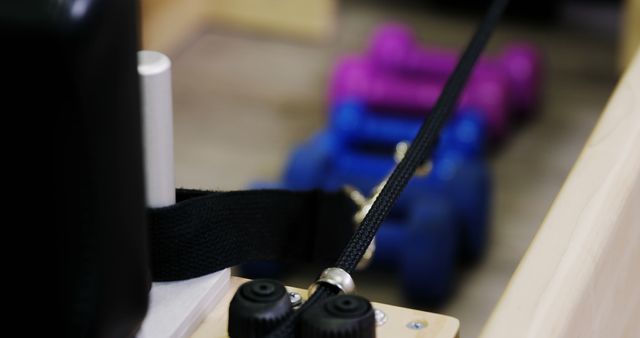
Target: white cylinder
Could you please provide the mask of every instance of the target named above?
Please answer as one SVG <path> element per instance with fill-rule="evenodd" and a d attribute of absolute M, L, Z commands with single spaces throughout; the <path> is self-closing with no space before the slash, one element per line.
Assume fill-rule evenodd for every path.
<path fill-rule="evenodd" d="M 170 205 L 175 203 L 174 143 L 173 138 L 173 115 L 171 77 L 171 60 L 162 53 L 151 51 L 139 51 L 138 56 L 138 70 L 141 82 L 141 93 L 143 136 L 144 162 L 147 206 L 152 207 L 161 207 Z"/>

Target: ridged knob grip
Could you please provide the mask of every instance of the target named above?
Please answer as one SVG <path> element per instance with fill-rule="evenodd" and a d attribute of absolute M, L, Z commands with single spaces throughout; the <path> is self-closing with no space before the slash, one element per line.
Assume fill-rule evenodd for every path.
<path fill-rule="evenodd" d="M 263 337 L 280 323 L 292 309 L 290 299 L 287 291 L 281 283 L 273 280 L 265 279 L 258 279 L 243 284 L 236 292 L 229 306 L 228 335 L 232 338 L 252 338 Z"/>
<path fill-rule="evenodd" d="M 300 336 L 307 338 L 375 338 L 375 316 L 374 311 L 369 301 L 365 298 L 353 295 L 339 295 L 327 299 L 323 303 L 313 307 L 302 314 L 300 326 Z"/>

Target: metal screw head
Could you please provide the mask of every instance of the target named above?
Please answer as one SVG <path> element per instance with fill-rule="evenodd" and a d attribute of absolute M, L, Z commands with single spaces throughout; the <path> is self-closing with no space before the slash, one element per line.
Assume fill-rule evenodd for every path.
<path fill-rule="evenodd" d="M 428 325 L 427 324 L 425 321 L 421 321 L 415 320 L 416 321 L 412 321 L 407 324 L 406 327 L 413 330 L 419 330 L 424 328 Z"/>
<path fill-rule="evenodd" d="M 378 326 L 380 326 L 386 323 L 387 319 L 387 315 L 382 311 L 378 309 L 374 309 L 374 314 L 377 327 Z"/>
<path fill-rule="evenodd" d="M 300 294 L 296 292 L 289 292 L 289 295 L 290 301 L 293 307 L 294 307 L 298 306 L 302 304 L 302 298 Z"/>

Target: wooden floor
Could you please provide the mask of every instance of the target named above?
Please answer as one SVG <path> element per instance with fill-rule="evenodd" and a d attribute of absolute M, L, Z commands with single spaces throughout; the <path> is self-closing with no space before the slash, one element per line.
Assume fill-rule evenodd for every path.
<path fill-rule="evenodd" d="M 323 125 L 326 115 L 325 91 L 328 72 L 335 56 L 348 51 L 362 50 L 371 29 L 377 23 L 390 20 L 400 20 L 416 27 L 423 41 L 461 49 L 473 28 L 477 19 L 434 14 L 430 9 L 397 9 L 351 3 L 341 8 L 337 38 L 323 45 L 278 40 L 272 38 L 241 35 L 219 30 L 203 31 L 173 55 L 177 186 L 216 189 L 242 189 L 253 180 L 276 180 L 291 148 Z M 519 128 L 508 142 L 490 158 L 496 182 L 491 247 L 484 261 L 461 275 L 458 292 L 447 306 L 439 311 L 460 318 L 462 325 L 462 337 L 475 337 L 497 300 L 574 162 L 615 84 L 615 43 L 611 36 L 595 34 L 587 29 L 569 24 L 534 26 L 511 22 L 501 25 L 489 48 L 496 51 L 502 43 L 517 39 L 524 39 L 538 44 L 548 59 L 543 103 L 538 116 Z M 398 291 L 393 275 L 379 273 L 369 273 L 356 277 L 360 292 L 374 301 L 402 305 L 406 304 Z M 287 283 L 300 287 L 307 287 L 317 270 L 312 273 L 300 273 L 290 277 Z"/>

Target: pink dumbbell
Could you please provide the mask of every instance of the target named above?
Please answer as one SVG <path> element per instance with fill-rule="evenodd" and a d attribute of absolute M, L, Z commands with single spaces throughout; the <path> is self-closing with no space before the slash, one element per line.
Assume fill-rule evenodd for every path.
<path fill-rule="evenodd" d="M 376 66 L 387 71 L 397 71 L 414 76 L 424 76 L 445 78 L 453 71 L 458 59 L 458 54 L 454 51 L 436 48 L 428 48 L 419 46 L 412 30 L 406 26 L 399 24 L 387 24 L 379 27 L 373 35 L 367 55 Z M 509 44 L 499 56 L 491 58 L 487 57 L 481 58 L 475 68 L 472 78 L 483 77 L 496 72 L 501 72 L 507 77 L 509 84 L 512 111 L 519 113 L 533 111 L 538 101 L 542 72 L 542 63 L 540 53 L 530 44 L 523 43 Z"/>
<path fill-rule="evenodd" d="M 330 100 L 334 105 L 346 99 L 356 98 L 364 102 L 370 107 L 375 110 L 416 115 L 423 115 L 431 110 L 444 86 L 446 79 L 415 79 L 392 72 L 382 71 L 367 58 L 359 56 L 345 56 L 337 62 L 334 70 L 330 92 Z M 506 132 L 508 124 L 508 97 L 507 93 L 508 81 L 499 71 L 479 78 L 471 79 L 461 95 L 459 102 L 459 108 L 474 109 L 481 112 L 486 120 L 491 135 L 498 138 Z"/>

